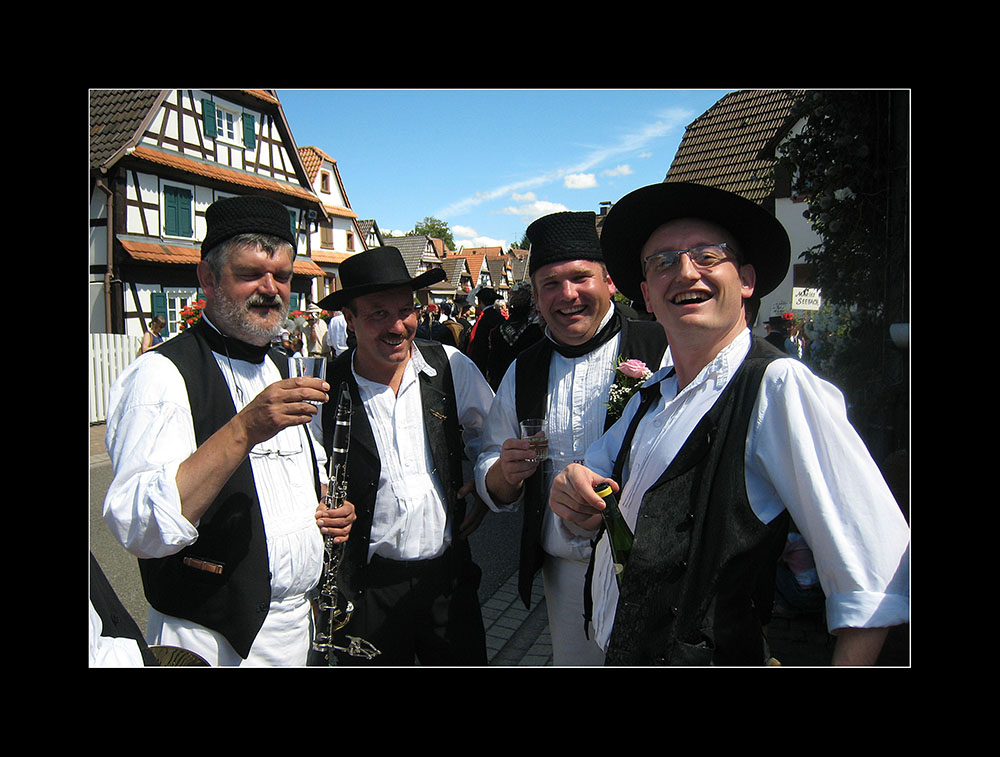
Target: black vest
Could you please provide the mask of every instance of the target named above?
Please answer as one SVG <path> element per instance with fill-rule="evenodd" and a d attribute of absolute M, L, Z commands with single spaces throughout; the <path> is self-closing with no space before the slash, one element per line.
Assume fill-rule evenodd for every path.
<path fill-rule="evenodd" d="M 745 488 L 744 463 L 747 431 L 765 369 L 772 360 L 786 356 L 756 337 L 751 350 L 714 406 L 697 425 L 669 467 L 643 497 L 633 545 L 620 594 L 606 659 L 606 665 L 762 665 L 768 655 L 761 628 L 770 618 L 776 564 L 786 538 L 788 519 L 787 511 L 766 526 L 752 513 Z"/>
<path fill-rule="evenodd" d="M 542 566 L 544 555 L 541 543 L 541 534 L 544 510 L 548 507 L 548 492 L 545 488 L 543 473 L 539 470 L 525 481 L 523 519 L 520 548 L 518 588 L 525 607 L 530 607 L 531 588 L 534 576 Z M 515 403 L 518 420 L 545 417 L 550 362 L 554 348 L 550 339 L 543 338 L 517 356 L 515 365 L 516 377 Z M 621 320 L 621 332 L 618 352 L 623 358 L 641 360 L 654 371 L 659 365 L 667 345 L 665 333 L 660 325 L 654 321 L 629 320 L 619 313 Z M 605 431 L 614 421 L 605 416 Z"/>
<path fill-rule="evenodd" d="M 342 382 L 347 382 L 351 394 L 352 408 L 349 449 L 347 459 L 347 498 L 355 507 L 356 515 L 338 573 L 338 587 L 349 600 L 355 598 L 365 587 L 365 577 L 373 516 L 381 465 L 376 442 L 351 367 L 354 350 L 349 350 L 333 361 L 328 372 L 328 382 L 331 387 L 331 400 L 323 407 L 324 446 L 330 455 L 336 411 L 336 394 Z M 471 564 L 471 551 L 467 540 L 454 538 L 465 514 L 465 501 L 456 496 L 463 483 L 462 465 L 464 449 L 451 369 L 444 349 L 439 343 L 417 339 L 415 343 L 425 361 L 436 370 L 434 378 L 418 371 L 425 429 L 434 465 L 445 493 L 449 519 L 454 534 L 449 556 L 454 570 L 460 571 Z"/>
<path fill-rule="evenodd" d="M 250 461 L 248 457 L 237 468 L 199 522 L 197 541 L 173 556 L 138 560 L 147 601 L 160 612 L 193 621 L 221 633 L 244 660 L 269 610 L 271 576 L 268 563 L 265 533 Z M 229 387 L 201 330 L 211 328 L 200 322 L 157 348 L 157 352 L 174 362 L 185 381 L 193 420 L 196 444 L 200 445 L 236 414 Z M 221 573 L 208 572 L 185 564 L 185 557 L 224 565 Z M 287 376 L 287 357 L 272 356 L 283 378 Z"/>
<path fill-rule="evenodd" d="M 157 659 L 150 650 L 139 627 L 122 603 L 96 560 L 95 556 L 91 552 L 90 585 L 90 600 L 101 619 L 103 627 L 102 637 L 133 639 L 137 644 L 145 666 L 159 666 Z"/>

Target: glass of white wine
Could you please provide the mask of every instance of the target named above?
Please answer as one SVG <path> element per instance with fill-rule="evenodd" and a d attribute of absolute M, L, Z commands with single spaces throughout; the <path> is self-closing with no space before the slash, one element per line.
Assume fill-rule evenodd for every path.
<path fill-rule="evenodd" d="M 547 458 L 548 448 L 548 441 L 546 433 L 546 423 L 544 419 L 526 419 L 521 421 L 520 425 L 521 431 L 521 438 L 529 441 L 535 456 L 526 460 L 528 462 L 539 462 L 543 461 Z"/>

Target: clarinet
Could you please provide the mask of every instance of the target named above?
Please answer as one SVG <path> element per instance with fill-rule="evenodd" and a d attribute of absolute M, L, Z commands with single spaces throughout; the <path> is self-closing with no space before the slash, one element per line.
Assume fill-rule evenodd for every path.
<path fill-rule="evenodd" d="M 333 635 L 348 623 L 354 610 L 353 603 L 348 600 L 342 605 L 337 580 L 345 543 L 335 544 L 333 535 L 325 535 L 322 573 L 318 587 L 315 631 L 312 648 L 329 656 L 331 650 L 346 652 L 349 656 L 370 659 L 381 653 L 371 643 L 358 637 L 347 636 L 348 647 L 336 646 Z M 324 509 L 334 509 L 342 505 L 347 493 L 347 457 L 350 438 L 352 403 L 347 382 L 342 382 L 340 389 L 331 453 L 328 465 L 328 488 L 323 500 Z"/>

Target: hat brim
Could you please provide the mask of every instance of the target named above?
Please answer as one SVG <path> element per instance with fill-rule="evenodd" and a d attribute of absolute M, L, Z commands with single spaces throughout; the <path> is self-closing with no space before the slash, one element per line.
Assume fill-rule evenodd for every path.
<path fill-rule="evenodd" d="M 338 310 L 354 298 L 401 287 L 408 286 L 414 291 L 444 280 L 448 276 L 442 268 L 434 268 L 415 277 L 400 280 L 386 281 L 346 288 L 332 293 L 318 302 L 319 307 L 326 310 Z"/>
<path fill-rule="evenodd" d="M 758 204 L 732 193 L 704 185 L 674 182 L 665 182 L 644 187 L 629 193 L 612 206 L 604 222 L 601 232 L 601 242 L 608 271 L 617 288 L 633 300 L 642 301 L 640 284 L 642 280 L 640 252 L 650 235 L 660 226 L 670 221 L 683 218 L 698 218 L 725 228 L 736 240 L 743 255 L 743 264 L 753 264 L 756 275 L 755 296 L 764 296 L 778 287 L 784 279 L 790 263 L 790 244 L 787 232 L 773 214 Z"/>

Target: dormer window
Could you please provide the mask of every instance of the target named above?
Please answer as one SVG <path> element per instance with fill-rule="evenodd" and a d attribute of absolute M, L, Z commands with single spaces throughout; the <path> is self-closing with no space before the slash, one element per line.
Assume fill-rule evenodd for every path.
<path fill-rule="evenodd" d="M 256 146 L 255 118 L 252 112 L 243 112 L 226 106 L 206 98 L 202 100 L 202 122 L 207 137 L 251 149 Z"/>

